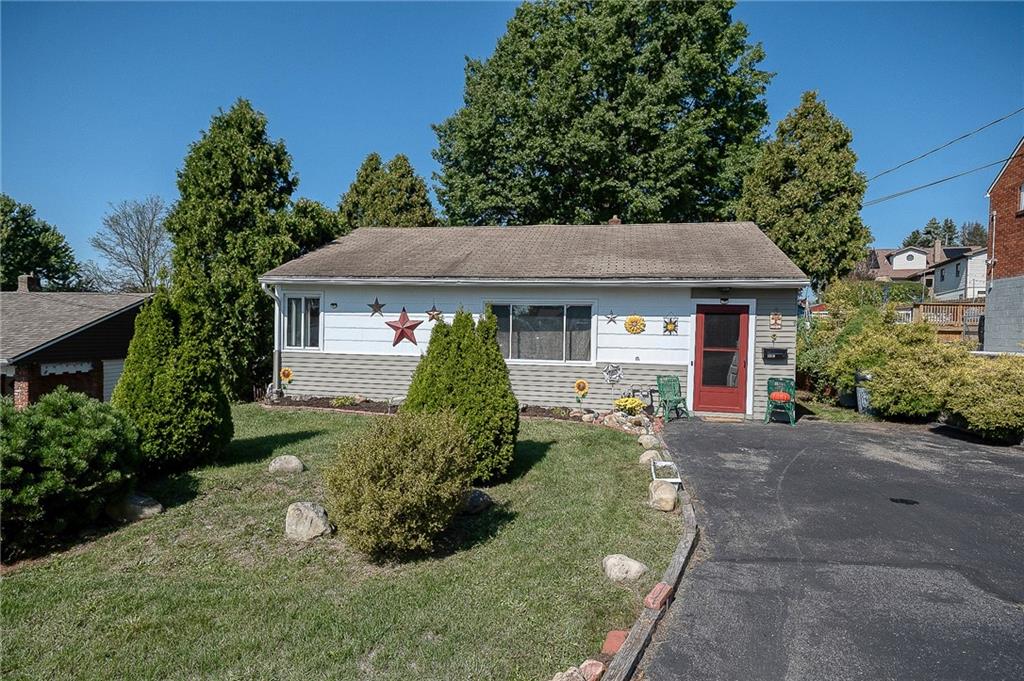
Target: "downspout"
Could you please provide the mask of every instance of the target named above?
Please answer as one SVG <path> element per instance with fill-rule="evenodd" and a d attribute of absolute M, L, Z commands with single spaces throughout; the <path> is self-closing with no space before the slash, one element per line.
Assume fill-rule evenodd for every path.
<path fill-rule="evenodd" d="M 274 336 L 273 359 L 273 368 L 272 383 L 274 396 L 280 394 L 280 377 L 281 361 L 280 340 L 281 336 L 280 327 L 280 323 L 281 313 L 277 291 L 277 286 L 275 285 L 272 292 L 268 284 L 261 282 L 261 290 L 274 301 Z"/>
<path fill-rule="evenodd" d="M 992 211 L 991 216 L 991 230 L 990 240 L 991 244 L 987 262 L 988 268 L 986 280 L 986 288 L 991 291 L 992 282 L 994 278 L 996 259 L 996 237 L 997 215 L 997 211 Z"/>

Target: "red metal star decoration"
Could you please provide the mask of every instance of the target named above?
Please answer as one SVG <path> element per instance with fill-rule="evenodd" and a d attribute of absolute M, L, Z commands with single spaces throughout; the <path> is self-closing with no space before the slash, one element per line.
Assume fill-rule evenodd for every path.
<path fill-rule="evenodd" d="M 435 304 L 430 309 L 425 311 L 428 316 L 429 320 L 435 322 L 440 321 L 444 321 L 443 316 L 443 312 L 437 309 Z"/>
<path fill-rule="evenodd" d="M 422 320 L 412 321 L 409 317 L 404 306 L 398 320 L 385 322 L 387 326 L 393 329 L 395 333 L 393 341 L 393 347 L 398 345 L 403 339 L 407 339 L 415 345 L 417 344 L 414 331 L 419 325 L 423 323 Z"/>

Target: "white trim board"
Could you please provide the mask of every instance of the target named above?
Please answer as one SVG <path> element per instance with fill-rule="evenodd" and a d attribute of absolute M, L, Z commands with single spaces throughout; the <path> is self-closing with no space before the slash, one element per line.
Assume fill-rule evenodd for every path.
<path fill-rule="evenodd" d="M 728 298 L 724 304 L 721 298 L 710 299 L 702 298 L 691 298 L 690 321 L 691 329 L 690 342 L 690 362 L 687 374 L 687 404 L 692 412 L 696 409 L 693 401 L 694 395 L 695 364 L 697 333 L 696 318 L 698 305 L 735 305 L 748 307 L 748 345 L 745 416 L 753 418 L 755 338 L 757 316 L 756 311 L 756 299 Z"/>

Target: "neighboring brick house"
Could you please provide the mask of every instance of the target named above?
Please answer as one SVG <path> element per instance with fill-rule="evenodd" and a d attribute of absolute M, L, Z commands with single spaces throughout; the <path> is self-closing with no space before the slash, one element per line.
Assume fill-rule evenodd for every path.
<path fill-rule="evenodd" d="M 984 351 L 1024 352 L 1024 278 L 1024 137 L 1016 145 L 1013 153 L 994 180 L 987 193 L 989 199 L 988 284 L 984 333 Z"/>
<path fill-rule="evenodd" d="M 108 400 L 120 375 L 134 329 L 135 316 L 150 294 L 120 294 L 61 292 L 40 292 L 33 276 L 21 275 L 17 291 L 0 293 L 0 390 L 4 396 L 13 395 L 16 406 L 21 409 L 61 384 L 97 399 Z"/>

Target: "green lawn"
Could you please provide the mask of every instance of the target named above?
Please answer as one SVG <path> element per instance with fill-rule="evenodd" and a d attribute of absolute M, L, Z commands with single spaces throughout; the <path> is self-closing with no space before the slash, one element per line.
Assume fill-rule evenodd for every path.
<path fill-rule="evenodd" d="M 797 400 L 797 413 L 800 418 L 812 417 L 816 420 L 837 423 L 873 422 L 879 420 L 874 417 L 859 413 L 856 409 L 844 407 L 817 399 L 810 393 L 798 391 Z"/>
<path fill-rule="evenodd" d="M 365 562 L 335 537 L 304 544 L 284 540 L 284 511 L 293 500 L 322 500 L 320 476 L 339 440 L 353 435 L 366 425 L 365 417 L 332 413 L 269 411 L 251 404 L 234 408 L 236 438 L 222 463 L 149 485 L 145 490 L 169 507 L 161 516 L 113 531 L 59 554 L 9 570 L 2 583 L 3 679 L 411 679 L 543 679 L 597 652 L 608 628 L 628 627 L 640 608 L 640 599 L 664 569 L 680 533 L 678 519 L 646 508 L 646 471 L 636 463 L 640 450 L 632 437 L 605 429 L 551 421 L 524 421 L 510 479 L 488 489 L 499 505 L 479 517 L 460 520 L 439 554 L 409 563 L 379 566 Z M 613 585 L 604 578 L 600 561 L 607 553 L 627 553 L 652 567 L 647 579 L 633 588 Z M 267 460 L 280 453 L 298 454 L 310 470 L 294 478 L 272 478 L 266 471 Z"/>

